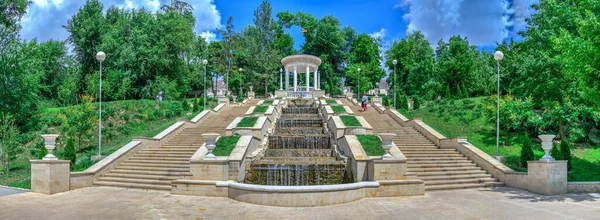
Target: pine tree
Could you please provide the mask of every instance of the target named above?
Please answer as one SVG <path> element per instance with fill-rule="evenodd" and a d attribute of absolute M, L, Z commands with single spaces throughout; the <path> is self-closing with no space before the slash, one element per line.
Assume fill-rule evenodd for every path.
<path fill-rule="evenodd" d="M 199 109 L 199 102 L 197 97 L 198 96 L 194 97 L 193 104 L 192 112 L 193 110 L 193 112 L 197 112 Z"/>
<path fill-rule="evenodd" d="M 188 101 L 187 103 L 187 99 L 184 98 L 182 104 L 182 109 L 186 112 L 190 111 L 189 110 L 189 106 L 190 108 Z"/>
<path fill-rule="evenodd" d="M 571 161 L 572 157 L 570 148 L 570 144 L 566 140 L 562 140 L 560 144 L 560 154 L 562 158 L 560 159 L 569 161 L 567 163 L 567 165 L 569 170 L 573 168 L 572 167 Z"/>
<path fill-rule="evenodd" d="M 66 142 L 66 145 L 63 154 L 64 159 L 66 160 L 70 160 L 71 162 L 71 166 L 73 166 L 75 164 L 77 156 L 76 154 L 76 150 L 73 138 L 68 138 Z"/>
<path fill-rule="evenodd" d="M 527 165 L 527 161 L 531 161 L 534 160 L 534 154 L 532 148 L 531 141 L 526 135 L 524 138 L 523 136 L 523 141 L 521 151 L 521 158 L 520 158 L 522 167 L 526 167 Z"/>
<path fill-rule="evenodd" d="M 556 160 L 561 160 L 563 159 L 561 154 L 560 151 L 559 146 L 553 143 L 552 148 L 550 152 L 550 155 Z"/>
<path fill-rule="evenodd" d="M 40 143 L 36 145 L 38 145 L 38 150 L 36 154 L 36 158 L 39 159 L 43 159 L 43 157 L 45 157 L 48 153 L 47 148 L 46 150 L 44 141 L 37 142 Z"/>
<path fill-rule="evenodd" d="M 414 100 L 413 103 L 413 110 L 417 110 L 419 109 L 421 104 L 420 102 L 420 98 L 416 96 L 414 96 L 413 99 Z"/>
<path fill-rule="evenodd" d="M 447 86 L 446 91 L 445 99 L 446 98 L 447 99 L 451 99 L 451 94 L 449 86 Z"/>

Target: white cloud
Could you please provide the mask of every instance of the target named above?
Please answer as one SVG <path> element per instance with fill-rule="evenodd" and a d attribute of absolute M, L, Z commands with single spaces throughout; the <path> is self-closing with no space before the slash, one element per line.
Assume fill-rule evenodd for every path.
<path fill-rule="evenodd" d="M 378 38 L 383 40 L 386 36 L 388 32 L 386 29 L 382 28 L 381 27 L 380 31 L 374 32 L 370 34 L 370 36 L 377 39 Z"/>
<path fill-rule="evenodd" d="M 200 36 L 204 38 L 206 42 L 211 42 L 216 40 L 216 33 L 209 31 L 205 31 L 201 33 Z"/>
<path fill-rule="evenodd" d="M 417 30 L 423 32 L 432 45 L 436 44 L 440 39 L 447 40 L 452 36 L 457 35 L 466 36 L 472 44 L 480 46 L 493 45 L 497 42 L 501 41 L 508 36 L 525 27 L 525 18 L 529 17 L 532 12 L 529 6 L 538 0 L 424 0 L 403 0 L 393 7 L 404 7 L 407 12 L 403 18 L 409 22 L 406 32 L 411 32 Z"/>
<path fill-rule="evenodd" d="M 85 4 L 85 0 L 33 0 L 27 11 L 21 22 L 22 26 L 21 34 L 23 39 L 29 40 L 35 38 L 41 41 L 45 41 L 51 39 L 64 40 L 68 38 L 69 34 L 62 26 L 67 24 L 67 21 Z M 196 22 L 194 30 L 196 33 L 200 33 L 213 30 L 221 27 L 221 16 L 213 0 L 198 0 L 196 1 L 190 1 L 194 9 L 193 13 L 196 18 Z M 160 10 L 161 5 L 170 4 L 170 0 L 100 0 L 103 5 L 105 10 L 113 5 L 121 8 L 130 9 L 137 8 L 135 9 L 145 8 L 146 10 L 154 12 Z"/>

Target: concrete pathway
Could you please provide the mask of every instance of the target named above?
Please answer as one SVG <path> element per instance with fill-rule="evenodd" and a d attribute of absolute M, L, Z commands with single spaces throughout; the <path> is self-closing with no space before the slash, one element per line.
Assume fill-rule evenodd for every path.
<path fill-rule="evenodd" d="M 478 189 L 451 191 L 429 192 L 424 196 L 397 198 L 369 198 L 346 204 L 321 207 L 305 207 L 295 208 L 262 206 L 243 203 L 226 198 L 183 196 L 176 196 L 166 192 L 104 187 L 90 187 L 50 196 L 34 193 L 24 193 L 0 197 L 0 219 L 320 219 L 494 219 L 597 219 L 600 215 L 600 199 L 588 194 L 569 194 L 561 196 L 542 196 L 511 188 L 503 187 L 492 189 Z"/>
<path fill-rule="evenodd" d="M 29 191 L 26 190 L 22 190 L 14 188 L 4 187 L 5 186 L 0 186 L 0 197 L 9 195 L 21 193 L 25 193 Z"/>

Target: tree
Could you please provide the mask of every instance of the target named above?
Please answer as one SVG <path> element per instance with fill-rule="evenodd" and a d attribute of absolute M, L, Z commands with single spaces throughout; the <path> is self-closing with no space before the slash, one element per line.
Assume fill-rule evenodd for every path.
<path fill-rule="evenodd" d="M 550 151 L 550 155 L 556 160 L 561 160 L 563 159 L 558 145 L 556 144 L 554 142 Z"/>
<path fill-rule="evenodd" d="M 394 82 L 398 83 L 398 89 L 409 95 L 424 95 L 425 93 L 424 88 L 427 82 L 436 80 L 434 73 L 435 60 L 434 57 L 435 55 L 428 41 L 420 31 L 410 33 L 404 38 L 399 41 L 394 41 L 390 49 L 385 52 L 386 60 L 385 66 L 391 71 L 387 81 L 392 87 Z M 396 73 L 394 73 L 394 69 L 393 60 L 397 60 Z M 442 91 L 437 91 L 434 93 L 438 94 Z"/>
<path fill-rule="evenodd" d="M 216 30 L 221 34 L 223 40 L 224 46 L 224 55 L 227 69 L 226 70 L 226 75 L 225 86 L 226 84 L 229 92 L 230 81 L 229 80 L 229 74 L 231 73 L 234 59 L 233 56 L 235 48 L 234 48 L 236 44 L 235 42 L 237 37 L 237 35 L 234 30 L 233 20 L 233 16 L 230 16 L 227 21 L 226 29 L 225 30 L 221 29 Z"/>
<path fill-rule="evenodd" d="M 521 152 L 520 163 L 521 161 L 521 166 L 526 167 L 527 165 L 527 161 L 531 161 L 534 160 L 534 156 L 532 148 L 531 141 L 529 137 L 526 136 L 522 138 Z"/>
<path fill-rule="evenodd" d="M 20 145 L 17 139 L 19 133 L 13 117 L 9 114 L 1 113 L 0 116 L 0 142 L 2 150 L 2 155 L 7 174 L 10 170 L 10 163 L 12 159 L 16 156 L 20 149 Z"/>
<path fill-rule="evenodd" d="M 72 168 L 75 163 L 77 158 L 77 151 L 74 144 L 74 139 L 70 137 L 71 138 L 67 138 L 66 145 L 63 152 L 63 156 L 65 160 L 70 160 L 70 162 Z"/>
<path fill-rule="evenodd" d="M 73 138 L 77 138 L 77 146 L 79 151 L 85 148 L 84 144 L 90 139 L 86 138 L 91 135 L 92 130 L 97 122 L 97 110 L 92 103 L 94 99 L 88 95 L 81 96 L 82 103 L 72 108 L 68 108 L 66 113 L 58 115 L 62 122 L 60 129 L 64 137 Z"/>
<path fill-rule="evenodd" d="M 360 77 L 361 87 L 359 93 L 361 94 L 370 89 L 370 85 L 378 83 L 385 74 L 380 65 L 381 64 L 381 60 L 379 48 L 380 46 L 376 39 L 373 38 L 367 34 L 360 34 L 354 39 L 352 39 L 352 43 L 350 46 L 348 63 L 350 63 L 345 73 L 348 84 L 356 87 L 358 83 L 358 73 L 357 68 L 361 68 Z"/>
<path fill-rule="evenodd" d="M 563 160 L 567 160 L 567 165 L 569 170 L 572 169 L 572 164 L 571 162 L 572 156 L 570 148 L 570 145 L 567 140 L 561 140 L 560 147 L 560 151 L 561 159 Z"/>

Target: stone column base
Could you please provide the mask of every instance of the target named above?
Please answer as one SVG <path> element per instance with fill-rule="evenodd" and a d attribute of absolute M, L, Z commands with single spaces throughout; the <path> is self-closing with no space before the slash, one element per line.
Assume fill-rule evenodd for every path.
<path fill-rule="evenodd" d="M 562 194 L 567 193 L 567 161 L 564 161 L 552 161 L 548 162 L 544 161 L 528 161 L 528 190 L 531 192 L 537 193 L 545 195 L 558 195 Z"/>
<path fill-rule="evenodd" d="M 31 160 L 31 190 L 34 192 L 48 194 L 53 194 L 68 191 L 70 188 L 70 160 Z"/>

